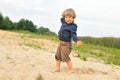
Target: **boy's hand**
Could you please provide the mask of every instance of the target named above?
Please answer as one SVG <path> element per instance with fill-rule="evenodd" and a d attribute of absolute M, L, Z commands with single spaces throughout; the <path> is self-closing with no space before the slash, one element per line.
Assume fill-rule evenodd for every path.
<path fill-rule="evenodd" d="M 82 41 L 77 41 L 77 45 L 80 46 L 84 45 L 83 44 Z"/>

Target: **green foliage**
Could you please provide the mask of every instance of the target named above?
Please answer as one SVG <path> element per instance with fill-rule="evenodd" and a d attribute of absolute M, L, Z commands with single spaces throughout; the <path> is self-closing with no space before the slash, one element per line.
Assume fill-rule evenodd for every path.
<path fill-rule="evenodd" d="M 101 45 L 99 46 L 109 47 L 116 48 L 120 49 L 120 38 L 106 37 L 100 38 L 86 37 L 82 37 L 80 38 L 83 42 L 84 40 L 84 43 L 88 44 Z"/>
<path fill-rule="evenodd" d="M 84 60 L 86 60 L 91 57 L 91 58 L 95 58 L 97 61 L 102 60 L 105 62 L 103 63 L 111 64 L 120 65 L 120 49 L 114 48 L 112 48 L 101 46 L 89 44 L 85 44 L 84 42 L 84 45 L 79 47 L 80 46 L 76 46 L 74 43 L 73 47 L 75 51 L 78 55 L 78 57 L 79 57 Z"/>
<path fill-rule="evenodd" d="M 19 30 L 27 30 L 32 32 L 36 32 L 36 27 L 38 26 L 36 26 L 31 22 L 33 21 L 22 19 L 17 23 L 17 25 L 16 29 Z"/>
<path fill-rule="evenodd" d="M 48 28 L 41 27 L 37 29 L 37 33 L 40 34 L 45 35 L 49 35 L 56 36 L 56 33 L 50 31 Z"/>
<path fill-rule="evenodd" d="M 3 19 L 2 13 L 0 11 L 0 25 Z"/>
<path fill-rule="evenodd" d="M 2 26 L 4 27 L 2 29 L 6 30 L 10 30 L 14 29 L 13 23 L 12 22 L 9 18 L 9 17 L 6 16 L 3 20 Z"/>
<path fill-rule="evenodd" d="M 27 30 L 31 32 L 37 33 L 41 35 L 55 36 L 57 36 L 56 33 L 51 31 L 47 28 L 41 27 L 37 29 L 37 26 L 33 24 L 33 22 L 29 20 L 23 18 L 21 19 L 17 22 L 13 22 L 8 18 L 10 17 L 5 16 L 7 17 L 3 17 L 1 12 L 0 15 L 0 29 L 7 30 Z"/>
<path fill-rule="evenodd" d="M 0 29 L 2 29 L 3 25 L 2 27 L 3 17 L 1 12 L 0 15 Z"/>

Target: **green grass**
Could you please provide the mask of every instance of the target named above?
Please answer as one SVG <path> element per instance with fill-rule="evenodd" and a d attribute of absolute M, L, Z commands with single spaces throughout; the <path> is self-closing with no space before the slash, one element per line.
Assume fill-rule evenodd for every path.
<path fill-rule="evenodd" d="M 105 47 L 94 45 L 89 44 L 85 44 L 82 46 L 81 47 L 77 46 L 74 44 L 73 47 L 75 51 L 81 59 L 86 60 L 87 60 L 87 58 L 91 57 L 97 59 L 99 62 L 99 60 L 103 60 L 105 62 L 103 63 L 111 64 L 120 65 L 120 50 L 115 48 L 111 48 Z"/>
<path fill-rule="evenodd" d="M 57 36 L 53 36 L 43 35 L 35 33 L 29 31 L 23 30 L 9 30 L 12 32 L 20 33 L 24 34 L 20 37 L 22 38 L 26 37 L 33 38 L 42 38 L 51 40 L 58 41 L 58 40 Z"/>
<path fill-rule="evenodd" d="M 42 47 L 38 44 L 32 43 L 26 42 L 28 43 L 23 43 L 19 44 L 20 46 L 24 45 L 35 49 L 42 49 Z"/>
<path fill-rule="evenodd" d="M 79 57 L 84 60 L 86 61 L 88 58 L 94 58 L 99 61 L 99 60 L 103 60 L 105 62 L 103 63 L 111 64 L 120 65 L 120 49 L 115 48 L 111 48 L 95 45 L 89 44 L 85 44 L 83 41 L 84 45 L 79 47 L 78 45 L 77 47 L 75 43 L 73 43 L 73 50 L 77 53 L 78 57 Z M 20 33 L 24 34 L 20 37 L 22 38 L 26 37 L 33 38 L 38 38 L 47 39 L 51 40 L 58 41 L 58 40 L 57 36 L 52 36 L 42 35 L 35 33 L 34 33 L 27 31 L 11 31 L 14 32 Z M 35 44 L 29 43 L 24 43 L 24 45 L 31 47 L 37 48 L 41 48 L 41 47 Z"/>
<path fill-rule="evenodd" d="M 6 59 L 9 59 L 7 60 L 11 59 L 10 54 L 11 53 L 7 53 L 6 55 Z"/>

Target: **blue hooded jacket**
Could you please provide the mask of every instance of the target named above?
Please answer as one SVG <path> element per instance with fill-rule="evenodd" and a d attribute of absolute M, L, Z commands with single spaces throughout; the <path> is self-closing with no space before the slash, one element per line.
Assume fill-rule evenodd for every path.
<path fill-rule="evenodd" d="M 71 42 L 71 38 L 72 39 L 76 42 L 78 41 L 78 38 L 76 33 L 77 29 L 77 25 L 74 23 L 66 24 L 68 23 L 66 23 L 64 18 L 61 18 L 61 22 L 62 24 L 60 29 L 58 33 L 59 39 L 59 40 L 67 42 Z"/>

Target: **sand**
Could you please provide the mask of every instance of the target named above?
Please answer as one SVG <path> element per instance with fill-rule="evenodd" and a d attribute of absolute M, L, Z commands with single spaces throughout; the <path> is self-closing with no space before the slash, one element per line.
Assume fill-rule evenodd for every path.
<path fill-rule="evenodd" d="M 54 70 L 55 65 L 55 61 L 54 57 L 56 50 L 57 47 L 59 43 L 57 43 L 57 42 L 45 39 L 42 39 L 32 38 L 24 36 L 24 34 L 17 33 L 5 31 L 0 30 L 0 80 L 120 80 L 120 66 L 111 65 L 98 62 L 94 61 L 84 61 L 79 58 L 72 55 L 70 55 L 73 65 L 75 72 L 71 74 L 67 74 L 67 67 L 66 63 L 61 63 L 61 70 L 60 72 L 52 73 L 53 68 Z M 40 48 L 36 48 L 29 46 L 25 45 L 25 43 L 40 45 L 42 47 Z M 74 52 L 70 53 L 73 54 Z"/>

